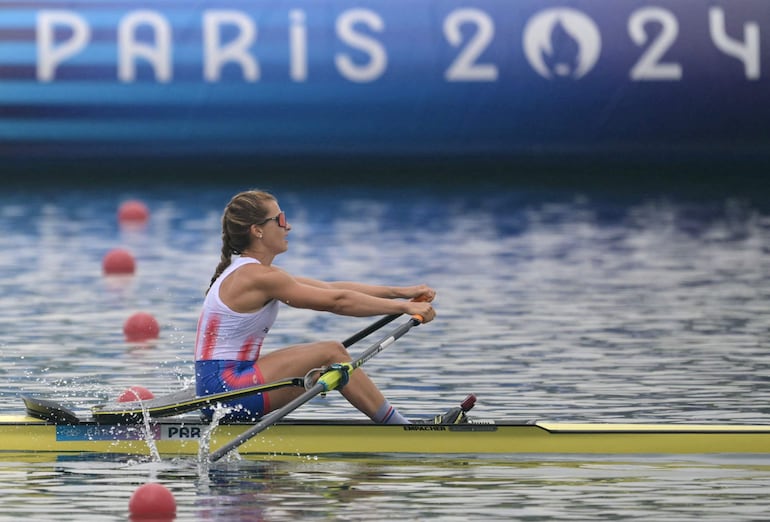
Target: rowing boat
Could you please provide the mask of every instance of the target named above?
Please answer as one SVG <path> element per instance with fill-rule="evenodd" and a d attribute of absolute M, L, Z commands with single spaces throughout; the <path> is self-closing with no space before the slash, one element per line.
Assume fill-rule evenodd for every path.
<path fill-rule="evenodd" d="M 373 345 L 353 362 L 333 365 L 300 395 L 284 406 L 265 415 L 256 423 L 226 423 L 211 425 L 196 416 L 177 415 L 251 393 L 259 393 L 286 386 L 305 386 L 305 379 L 291 378 L 250 388 L 197 397 L 194 390 L 182 390 L 157 399 L 127 403 L 104 404 L 92 407 L 90 416 L 84 418 L 55 401 L 25 396 L 26 415 L 0 415 L 0 448 L 7 452 L 97 453 L 174 456 L 207 454 L 212 463 L 236 448 L 243 455 L 404 454 L 507 454 L 770 454 L 770 425 L 628 424 L 529 422 L 496 422 L 426 423 L 382 425 L 360 420 L 293 420 L 289 414 L 315 396 L 343 387 L 349 374 L 423 320 L 415 316 Z M 383 318 L 343 342 L 346 347 L 392 321 L 401 314 Z M 471 395 L 455 410 L 465 413 L 473 407 L 475 396 Z"/>
<path fill-rule="evenodd" d="M 305 420 L 286 417 L 255 435 L 244 439 L 238 450 L 241 455 L 406 454 L 489 454 L 497 455 L 554 454 L 770 454 L 770 425 L 665 424 L 522 422 L 487 422 L 476 420 L 458 424 L 421 423 L 400 425 L 379 425 L 367 420 Z M 250 431 L 254 425 L 246 422 L 210 425 L 198 415 L 173 415 L 214 397 L 194 398 L 194 392 L 187 390 L 140 404 L 145 413 L 134 403 L 100 405 L 92 408 L 90 416 L 83 416 L 55 401 L 36 397 L 24 397 L 26 416 L 0 415 L 0 439 L 3 450 L 15 452 L 103 453 L 142 455 L 157 453 L 163 456 L 196 455 L 202 446 L 212 455 Z M 475 396 L 469 395 L 459 407 L 466 412 L 473 407 Z M 273 383 L 264 386 L 282 385 Z"/>
<path fill-rule="evenodd" d="M 336 454 L 657 454 L 770 453 L 770 425 L 748 425 L 581 424 L 540 422 L 512 423 L 475 422 L 452 425 L 417 424 L 405 425 L 377 425 L 368 421 L 344 420 L 336 421 L 285 419 L 242 444 L 238 451 L 243 455 L 269 454 L 312 455 Z M 85 420 L 76 424 L 52 422 L 26 415 L 0 415 L 0 439 L 3 451 L 14 452 L 98 453 L 149 455 L 153 444 L 161 456 L 195 455 L 210 426 L 195 416 L 153 420 L 147 424 L 119 422 L 107 423 Z M 250 428 L 248 423 L 217 425 L 210 433 L 210 449 L 215 450 Z"/>

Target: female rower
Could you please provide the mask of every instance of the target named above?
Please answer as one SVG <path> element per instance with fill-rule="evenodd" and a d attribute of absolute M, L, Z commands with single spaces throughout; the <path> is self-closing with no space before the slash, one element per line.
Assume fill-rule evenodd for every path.
<path fill-rule="evenodd" d="M 425 284 L 403 287 L 381 286 L 352 282 L 326 282 L 292 275 L 273 265 L 274 258 L 288 249 L 287 236 L 292 228 L 274 196 L 266 192 L 253 190 L 239 193 L 225 207 L 222 219 L 222 239 L 221 260 L 215 271 L 205 298 L 198 325 L 195 348 L 196 372 L 196 391 L 199 396 L 248 387 L 295 376 L 304 376 L 313 369 L 351 361 L 351 357 L 341 343 L 334 341 L 316 342 L 285 347 L 265 354 L 260 354 L 264 339 L 275 321 L 280 302 L 298 308 L 326 311 L 347 316 L 370 316 L 402 313 L 411 315 L 418 314 L 428 323 L 436 316 L 431 303 L 436 292 Z M 351 373 L 341 393 L 350 403 L 377 423 L 409 423 L 392 405 L 360 367 Z M 285 387 L 239 399 L 229 406 L 238 406 L 228 414 L 228 419 L 253 420 L 286 404 L 305 390 L 297 387 Z"/>

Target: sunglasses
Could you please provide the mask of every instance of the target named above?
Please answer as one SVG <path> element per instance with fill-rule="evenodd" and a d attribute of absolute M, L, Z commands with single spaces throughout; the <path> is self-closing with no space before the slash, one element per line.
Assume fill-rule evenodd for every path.
<path fill-rule="evenodd" d="M 275 220 L 279 227 L 286 228 L 287 224 L 285 213 L 282 211 L 277 215 L 273 217 L 269 218 L 264 221 L 260 223 L 255 223 L 258 225 L 264 225 L 270 221 Z"/>

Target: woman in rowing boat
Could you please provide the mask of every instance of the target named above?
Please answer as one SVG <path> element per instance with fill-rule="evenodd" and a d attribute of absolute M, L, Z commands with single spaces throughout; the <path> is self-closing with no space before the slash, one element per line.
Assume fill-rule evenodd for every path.
<path fill-rule="evenodd" d="M 272 382 L 291 376 L 302 376 L 317 368 L 352 361 L 342 343 L 334 341 L 315 342 L 290 346 L 261 355 L 260 351 L 266 336 L 275 321 L 280 302 L 298 308 L 318 310 L 349 316 L 370 316 L 402 313 L 421 316 L 427 323 L 436 316 L 431 303 L 436 291 L 425 285 L 397 287 L 372 285 L 353 282 L 326 282 L 292 275 L 273 265 L 274 258 L 288 249 L 287 236 L 291 228 L 275 197 L 263 191 L 247 191 L 235 195 L 227 205 L 222 218 L 222 241 L 221 260 L 215 271 L 205 298 L 198 325 L 195 350 L 196 370 L 196 393 L 201 396 Z M 342 395 L 354 406 L 377 423 L 409 423 L 406 419 L 395 409 L 361 368 L 350 374 L 349 381 L 341 390 Z M 286 387 L 238 399 L 236 408 L 227 415 L 229 419 L 253 420 L 286 404 L 305 390 L 295 387 Z"/>

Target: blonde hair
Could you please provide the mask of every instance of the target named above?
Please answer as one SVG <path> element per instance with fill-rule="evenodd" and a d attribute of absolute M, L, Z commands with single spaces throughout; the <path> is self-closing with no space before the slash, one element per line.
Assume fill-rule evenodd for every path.
<path fill-rule="evenodd" d="M 209 289 L 214 282 L 231 263 L 232 254 L 238 255 L 248 248 L 251 240 L 250 231 L 251 225 L 265 221 L 268 217 L 265 203 L 271 201 L 277 201 L 274 195 L 260 190 L 250 190 L 236 194 L 225 207 L 222 219 L 222 238 L 221 259 L 211 279 Z"/>

